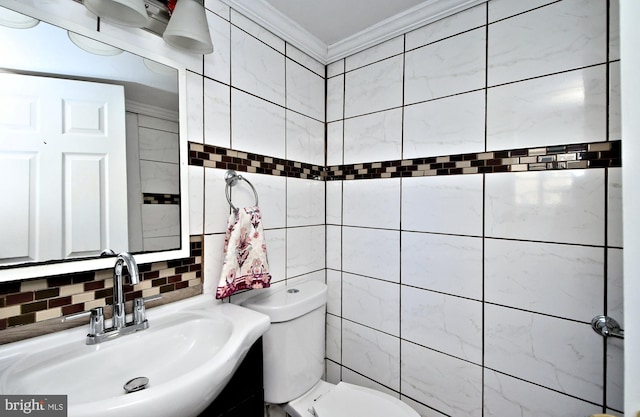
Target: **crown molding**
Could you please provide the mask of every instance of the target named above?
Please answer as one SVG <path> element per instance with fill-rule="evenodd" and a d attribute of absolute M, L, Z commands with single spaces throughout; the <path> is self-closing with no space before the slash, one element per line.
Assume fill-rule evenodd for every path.
<path fill-rule="evenodd" d="M 292 45 L 325 65 L 359 52 L 412 30 L 480 4 L 489 0 L 428 0 L 417 6 L 382 21 L 352 36 L 331 45 L 325 44 L 264 0 L 221 0 L 226 4 Z"/>
<path fill-rule="evenodd" d="M 413 30 L 488 1 L 489 0 L 428 0 L 414 7 L 380 22 L 339 42 L 329 45 L 325 63 L 330 63 L 349 56 Z"/>
<path fill-rule="evenodd" d="M 327 45 L 264 0 L 222 0 L 223 2 L 253 21 L 271 32 L 285 41 L 323 64 L 327 64 L 328 49 Z"/>

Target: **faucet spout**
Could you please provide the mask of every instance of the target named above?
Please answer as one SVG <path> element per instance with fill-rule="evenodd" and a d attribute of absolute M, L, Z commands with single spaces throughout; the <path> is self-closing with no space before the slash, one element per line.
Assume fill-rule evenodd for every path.
<path fill-rule="evenodd" d="M 138 284 L 140 281 L 138 268 L 134 258 L 129 252 L 123 252 L 118 255 L 114 269 L 113 290 L 113 328 L 120 329 L 126 326 L 125 305 L 123 291 L 123 267 L 126 267 L 130 277 L 130 284 L 133 285 Z"/>

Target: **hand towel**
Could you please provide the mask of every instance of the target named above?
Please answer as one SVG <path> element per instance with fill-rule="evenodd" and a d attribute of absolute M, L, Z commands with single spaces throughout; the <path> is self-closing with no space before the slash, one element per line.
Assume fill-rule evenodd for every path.
<path fill-rule="evenodd" d="M 224 261 L 220 279 L 216 294 L 217 299 L 225 298 L 240 290 L 269 287 L 271 278 L 269 271 L 266 247 L 260 209 L 256 206 L 236 209 L 229 217 L 224 246 Z"/>

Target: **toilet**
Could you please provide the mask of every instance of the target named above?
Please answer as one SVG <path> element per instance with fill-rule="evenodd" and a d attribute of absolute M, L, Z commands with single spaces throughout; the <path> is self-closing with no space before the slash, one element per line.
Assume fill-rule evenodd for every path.
<path fill-rule="evenodd" d="M 263 337 L 264 396 L 267 403 L 278 404 L 292 417 L 419 417 L 418 413 L 402 401 L 387 394 L 371 389 L 343 382 L 336 385 L 321 380 L 324 368 L 325 348 L 325 316 L 327 296 L 327 286 L 319 281 L 308 281 L 296 285 L 270 291 L 245 300 L 241 305 L 270 316 L 271 326 Z"/>

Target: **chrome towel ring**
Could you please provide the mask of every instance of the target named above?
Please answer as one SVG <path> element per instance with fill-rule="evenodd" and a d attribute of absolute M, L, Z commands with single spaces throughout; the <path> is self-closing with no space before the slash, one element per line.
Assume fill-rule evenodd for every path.
<path fill-rule="evenodd" d="M 238 174 L 232 170 L 228 170 L 225 174 L 225 180 L 226 184 L 225 191 L 226 197 L 229 204 L 233 211 L 239 210 L 232 204 L 231 198 L 230 189 L 238 183 L 238 181 L 243 180 L 250 186 L 254 194 L 255 198 L 255 206 L 258 206 L 258 195 L 256 190 L 254 186 L 245 178 Z"/>

